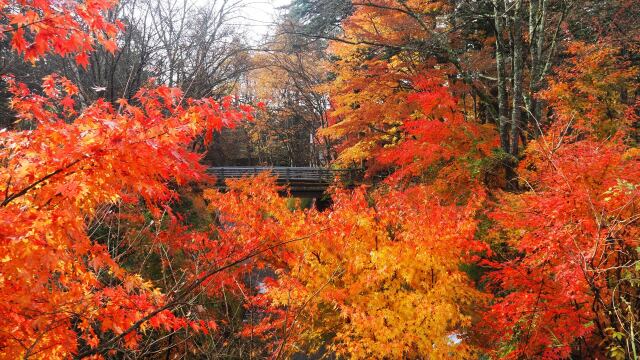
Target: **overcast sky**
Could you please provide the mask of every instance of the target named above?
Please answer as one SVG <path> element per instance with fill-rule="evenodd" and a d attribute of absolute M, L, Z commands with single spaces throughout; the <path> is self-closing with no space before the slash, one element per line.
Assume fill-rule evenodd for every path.
<path fill-rule="evenodd" d="M 289 4 L 291 0 L 247 0 L 243 9 L 242 22 L 250 34 L 250 38 L 255 41 L 259 41 L 264 35 L 268 34 L 270 29 L 274 26 L 274 22 L 277 17 L 280 8 Z"/>

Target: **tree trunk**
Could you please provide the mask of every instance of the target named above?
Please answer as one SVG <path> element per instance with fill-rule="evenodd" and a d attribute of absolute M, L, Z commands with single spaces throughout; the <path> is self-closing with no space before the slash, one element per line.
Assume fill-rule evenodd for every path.
<path fill-rule="evenodd" d="M 531 0 L 530 4 L 529 27 L 529 33 L 530 45 L 529 49 L 531 60 L 530 72 L 529 93 L 527 97 L 527 108 L 529 111 L 529 117 L 534 129 L 539 129 L 538 124 L 540 120 L 542 112 L 541 102 L 536 99 L 536 93 L 540 90 L 543 77 L 542 64 L 543 58 L 543 48 L 545 39 L 545 35 L 547 0 Z"/>
<path fill-rule="evenodd" d="M 500 139 L 502 148 L 506 153 L 510 153 L 509 120 L 507 114 L 507 94 L 506 89 L 507 85 L 504 74 L 505 66 L 504 42 L 502 37 L 503 25 L 503 11 L 498 0 L 494 0 L 494 17 L 496 37 L 496 55 L 497 84 L 498 96 L 498 115 Z"/>
<path fill-rule="evenodd" d="M 515 4 L 513 26 L 513 80 L 512 103 L 511 130 L 511 139 L 510 153 L 517 158 L 519 151 L 519 144 L 520 134 L 523 128 L 522 117 L 523 95 L 523 51 L 522 20 L 523 16 L 522 9 L 522 4 L 523 0 L 517 0 Z"/>

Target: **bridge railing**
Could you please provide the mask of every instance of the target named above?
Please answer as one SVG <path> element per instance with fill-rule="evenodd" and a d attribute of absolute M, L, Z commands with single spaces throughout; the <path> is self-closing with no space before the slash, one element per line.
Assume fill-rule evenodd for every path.
<path fill-rule="evenodd" d="M 208 170 L 209 173 L 217 177 L 218 181 L 221 182 L 228 178 L 235 179 L 250 176 L 254 176 L 264 172 L 269 172 L 276 177 L 278 182 L 284 183 L 305 182 L 321 184 L 328 184 L 334 181 L 337 176 L 346 177 L 351 181 L 354 170 L 350 169 L 333 169 L 309 167 L 242 167 L 210 167 Z"/>

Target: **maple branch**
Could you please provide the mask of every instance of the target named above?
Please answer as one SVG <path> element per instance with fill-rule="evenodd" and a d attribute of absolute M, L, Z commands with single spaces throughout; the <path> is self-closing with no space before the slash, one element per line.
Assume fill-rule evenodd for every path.
<path fill-rule="evenodd" d="M 200 278 L 194 281 L 168 303 L 161 307 L 151 312 L 137 321 L 122 333 L 96 348 L 87 350 L 76 355 L 75 359 L 81 359 L 93 355 L 103 353 L 109 350 L 118 342 L 130 333 L 136 330 L 146 322 L 163 311 L 168 310 L 179 305 L 181 300 L 213 275 L 240 264 L 245 261 L 266 252 L 291 243 L 308 239 L 329 228 L 323 228 L 315 232 L 305 236 L 287 240 L 272 245 L 265 248 L 256 250 L 241 258 L 222 266 L 208 271 Z"/>
<path fill-rule="evenodd" d="M 3 34 L 16 31 L 20 29 L 23 29 L 46 21 L 52 19 L 63 16 L 63 14 L 57 14 L 59 15 L 48 17 L 44 17 L 36 21 L 18 26 L 13 27 L 9 29 L 4 30 L 0 33 Z"/>
<path fill-rule="evenodd" d="M 52 172 L 27 186 L 18 192 L 5 197 L 4 202 L 0 203 L 0 207 L 4 207 L 14 200 L 24 195 L 32 189 L 56 175 L 70 168 L 82 160 L 83 159 L 78 159 L 63 167 L 58 169 Z M 8 194 L 8 187 L 6 192 Z"/>

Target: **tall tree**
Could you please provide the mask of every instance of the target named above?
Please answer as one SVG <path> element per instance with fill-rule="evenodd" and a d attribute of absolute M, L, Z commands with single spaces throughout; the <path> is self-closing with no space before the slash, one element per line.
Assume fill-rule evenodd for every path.
<path fill-rule="evenodd" d="M 519 172 L 529 190 L 521 194 L 503 194 L 500 208 L 492 215 L 499 225 L 495 230 L 497 239 L 504 238 L 514 251 L 500 251 L 496 259 L 488 264 L 497 270 L 490 275 L 498 297 L 485 319 L 492 328 L 497 354 L 506 354 L 509 358 L 530 357 L 556 358 L 606 356 L 617 358 L 636 358 L 640 342 L 635 332 L 638 297 L 637 289 L 638 275 L 637 174 L 640 170 L 632 125 L 637 119 L 637 105 L 622 103 L 623 93 L 637 86 L 637 71 L 617 55 L 620 50 L 596 45 L 577 43 L 570 47 L 570 61 L 557 71 L 557 76 L 542 96 L 554 109 L 553 122 L 543 135 L 528 145 L 526 158 L 520 166 Z"/>

